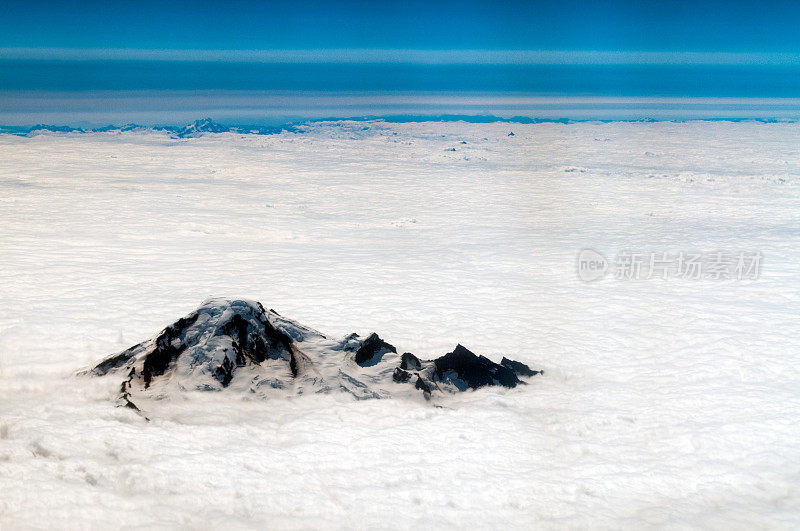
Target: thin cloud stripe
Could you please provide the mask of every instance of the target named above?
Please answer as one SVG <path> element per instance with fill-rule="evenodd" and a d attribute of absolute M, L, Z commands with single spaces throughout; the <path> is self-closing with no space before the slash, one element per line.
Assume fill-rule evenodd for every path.
<path fill-rule="evenodd" d="M 90 48 L 15 48 L 0 48 L 0 60 L 103 61 L 179 61 L 265 63 L 286 64 L 321 63 L 340 64 L 359 63 L 408 64 L 455 64 L 550 65 L 564 64 L 571 65 L 760 65 L 786 66 L 800 65 L 800 53 L 715 52 L 585 51 L 542 50 L 427 50 L 405 49 L 315 49 L 293 50 L 196 50 L 160 49 Z"/>

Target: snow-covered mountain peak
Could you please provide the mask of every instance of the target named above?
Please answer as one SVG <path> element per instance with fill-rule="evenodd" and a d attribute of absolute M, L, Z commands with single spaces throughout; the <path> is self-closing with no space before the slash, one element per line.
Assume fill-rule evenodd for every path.
<path fill-rule="evenodd" d="M 204 118 L 186 126 L 178 130 L 176 134 L 178 137 L 185 138 L 196 136 L 198 136 L 203 133 L 218 133 L 229 132 L 231 129 L 214 121 L 210 118 Z"/>
<path fill-rule="evenodd" d="M 335 340 L 285 317 L 253 300 L 212 298 L 203 302 L 199 308 L 168 326 L 153 338 L 106 358 L 88 372 L 94 375 L 122 374 L 121 399 L 126 406 L 138 408 L 141 399 L 165 397 L 186 390 L 240 392 L 268 397 L 308 393 L 346 392 L 359 399 L 422 394 L 426 399 L 489 385 L 512 387 L 524 382 L 519 378 L 537 375 L 525 365 L 505 358 L 498 364 L 459 345 L 451 352 L 433 360 L 422 360 L 410 352 L 399 355 L 396 348 L 374 333 L 364 337 L 354 334 Z"/>

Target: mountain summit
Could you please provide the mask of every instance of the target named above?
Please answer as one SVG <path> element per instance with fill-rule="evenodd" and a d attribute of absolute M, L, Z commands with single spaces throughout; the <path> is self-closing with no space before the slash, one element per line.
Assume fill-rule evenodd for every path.
<path fill-rule="evenodd" d="M 190 138 L 199 136 L 203 133 L 222 133 L 231 131 L 231 129 L 214 121 L 210 118 L 204 118 L 186 126 L 180 129 L 176 132 L 176 136 L 183 138 Z"/>
<path fill-rule="evenodd" d="M 168 326 L 154 337 L 103 360 L 87 372 L 95 376 L 118 375 L 123 376 L 120 399 L 125 405 L 138 409 L 136 404 L 139 398 L 160 398 L 186 390 L 242 392 L 264 397 L 283 396 L 290 394 L 343 392 L 360 399 L 422 394 L 426 399 L 489 385 L 512 387 L 524 383 L 520 378 L 540 374 L 521 363 L 503 358 L 500 365 L 459 345 L 451 352 L 432 360 L 423 360 L 411 353 L 398 354 L 397 349 L 374 333 L 364 337 L 354 334 L 336 340 L 282 316 L 273 310 L 268 311 L 258 302 L 245 300 L 209 299 L 193 312 Z"/>

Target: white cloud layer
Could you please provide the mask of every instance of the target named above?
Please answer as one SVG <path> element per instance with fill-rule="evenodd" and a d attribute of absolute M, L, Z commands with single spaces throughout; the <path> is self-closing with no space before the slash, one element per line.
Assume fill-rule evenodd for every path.
<path fill-rule="evenodd" d="M 382 123 L 317 123 L 304 133 L 263 136 L 226 133 L 184 140 L 153 132 L 0 136 L 0 507 L 0 528 L 178 528 L 463 528 L 502 529 L 648 528 L 800 528 L 800 326 L 800 230 L 800 124 L 698 122 L 542 124 Z M 340 401 L 320 395 L 260 402 L 226 392 L 189 395 L 162 402 L 149 424 L 129 410 L 114 407 L 119 380 L 74 378 L 72 372 L 154 334 L 211 295 L 251 298 L 334 336 L 375 331 L 402 350 L 426 356 L 449 351 L 457 341 L 494 359 L 506 355 L 547 371 L 523 389 L 469 392 L 441 408 L 404 400 Z M 617 251 L 745 250 L 764 253 L 759 281 L 619 280 L 579 281 L 576 254 L 588 246 L 612 258 Z"/>

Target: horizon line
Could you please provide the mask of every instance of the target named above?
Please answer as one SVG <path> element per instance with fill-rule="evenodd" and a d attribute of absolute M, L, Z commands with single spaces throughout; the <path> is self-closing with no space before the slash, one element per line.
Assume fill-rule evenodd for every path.
<path fill-rule="evenodd" d="M 447 50 L 403 49 L 207 49 L 77 48 L 1 47 L 0 60 L 83 61 L 222 62 L 292 64 L 354 64 L 361 63 L 384 64 L 455 65 L 464 64 L 491 65 L 694 65 L 787 66 L 800 65 L 800 53 L 780 52 L 620 51 L 572 50 L 516 50 L 456 49 Z"/>

